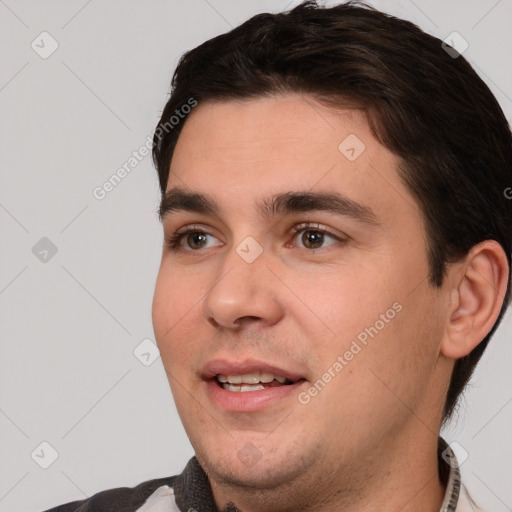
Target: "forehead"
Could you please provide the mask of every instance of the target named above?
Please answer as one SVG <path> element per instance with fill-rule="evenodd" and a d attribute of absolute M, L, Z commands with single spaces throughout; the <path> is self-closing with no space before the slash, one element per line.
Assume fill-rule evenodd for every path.
<path fill-rule="evenodd" d="M 171 167 L 182 166 L 184 162 L 191 165 L 206 159 L 229 166 L 238 164 L 263 170 L 261 162 L 271 165 L 279 158 L 296 164 L 306 158 L 308 162 L 336 161 L 341 156 L 338 146 L 348 135 L 356 136 L 365 146 L 365 150 L 373 151 L 377 144 L 369 128 L 364 114 L 357 110 L 328 108 L 308 96 L 290 94 L 252 99 L 225 101 L 208 101 L 195 108 L 186 121 L 176 146 Z"/>
<path fill-rule="evenodd" d="M 206 102 L 197 106 L 185 122 L 173 155 L 167 189 L 178 188 L 214 196 L 219 203 L 226 202 L 245 208 L 259 198 L 292 191 L 340 192 L 356 201 L 379 205 L 396 210 L 398 198 L 408 195 L 397 174 L 398 158 L 378 142 L 371 131 L 364 113 L 358 110 L 326 107 L 311 97 L 303 95 L 284 95 L 247 100 Z M 409 203 L 415 203 L 409 195 Z"/>

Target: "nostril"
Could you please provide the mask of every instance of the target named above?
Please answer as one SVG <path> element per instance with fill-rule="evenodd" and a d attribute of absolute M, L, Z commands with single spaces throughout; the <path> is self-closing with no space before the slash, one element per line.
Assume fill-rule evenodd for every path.
<path fill-rule="evenodd" d="M 259 317 L 255 316 L 245 316 L 235 320 L 234 324 L 238 325 L 245 324 L 249 324 L 255 322 L 257 322 L 263 320 Z"/>
<path fill-rule="evenodd" d="M 237 319 L 233 322 L 233 327 L 236 328 L 240 328 L 249 329 L 253 326 L 255 327 L 261 324 L 262 322 L 262 318 L 257 316 L 251 316 L 247 315 L 249 316 L 244 316 Z"/>
<path fill-rule="evenodd" d="M 213 316 L 209 316 L 207 320 L 212 326 L 216 328 L 225 327 L 233 329 L 237 329 L 243 327 L 250 327 L 252 324 L 257 323 L 262 321 L 262 318 L 255 316 L 244 316 L 238 318 L 229 325 L 222 322 L 217 321 Z"/>

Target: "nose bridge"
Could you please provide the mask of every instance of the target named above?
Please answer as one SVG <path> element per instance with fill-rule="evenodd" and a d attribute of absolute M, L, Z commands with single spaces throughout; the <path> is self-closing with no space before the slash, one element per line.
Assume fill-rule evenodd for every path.
<path fill-rule="evenodd" d="M 246 317 L 261 319 L 265 323 L 271 323 L 276 322 L 280 314 L 280 305 L 275 293 L 268 284 L 269 272 L 267 268 L 267 259 L 260 244 L 253 237 L 248 237 L 236 246 L 232 247 L 226 255 L 219 269 L 214 282 L 203 303 L 205 318 L 225 327 L 236 327 L 239 319 Z"/>

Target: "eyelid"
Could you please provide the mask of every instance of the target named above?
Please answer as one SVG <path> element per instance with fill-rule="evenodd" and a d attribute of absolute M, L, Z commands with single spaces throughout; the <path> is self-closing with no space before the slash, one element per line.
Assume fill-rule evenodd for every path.
<path fill-rule="evenodd" d="M 318 223 L 310 222 L 303 222 L 292 227 L 293 234 L 296 234 L 305 231 L 309 230 L 314 231 L 318 231 L 328 235 L 340 241 L 346 241 L 349 237 L 343 233 L 337 232 L 336 233 L 326 226 L 322 225 Z"/>
<path fill-rule="evenodd" d="M 182 241 L 188 234 L 193 233 L 203 233 L 207 235 L 219 239 L 210 232 L 210 228 L 197 224 L 191 224 L 182 227 L 174 231 L 170 234 L 165 236 L 165 243 L 171 250 L 188 252 L 193 253 L 201 252 L 199 250 L 187 249 L 181 245 Z"/>
<path fill-rule="evenodd" d="M 201 249 L 196 250 L 188 249 L 181 245 L 183 239 L 189 234 L 198 232 L 219 239 L 215 235 L 210 232 L 210 228 L 205 228 L 205 225 L 195 224 L 189 224 L 191 225 L 186 225 L 176 230 L 171 234 L 165 236 L 165 244 L 171 249 L 177 251 L 182 251 L 192 253 L 197 253 L 201 252 Z M 308 230 L 321 232 L 335 239 L 339 242 L 343 242 L 347 241 L 349 237 L 341 233 L 335 233 L 329 228 L 316 222 L 303 222 L 292 226 L 291 231 L 295 240 L 297 234 Z M 320 248 L 315 250 L 321 250 L 326 248 Z M 305 249 L 311 251 L 312 249 Z"/>

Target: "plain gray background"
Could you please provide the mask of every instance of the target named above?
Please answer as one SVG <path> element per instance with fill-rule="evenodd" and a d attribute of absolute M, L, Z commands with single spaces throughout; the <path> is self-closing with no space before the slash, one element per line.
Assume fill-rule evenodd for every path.
<path fill-rule="evenodd" d="M 299 2 L 286 0 L 244 1 L 210 0 L 168 1 L 0 0 L 0 104 L 1 176 L 0 199 L 1 256 L 0 277 L 1 343 L 0 374 L 0 511 L 35 511 L 86 497 L 106 488 L 135 485 L 147 479 L 178 474 L 193 453 L 176 412 L 160 359 L 149 350 L 152 338 L 151 301 L 161 250 L 161 228 L 156 215 L 159 197 L 156 175 L 148 155 L 101 201 L 92 195 L 151 135 L 167 96 L 169 80 L 181 53 L 249 18 L 254 13 L 287 9 Z M 445 433 L 446 439 L 460 443 L 463 477 L 478 502 L 494 512 L 512 510 L 511 462 L 512 457 L 511 310 L 480 364 L 455 423 Z M 374 1 L 372 5 L 412 21 L 442 39 L 457 31 L 470 45 L 464 53 L 494 92 L 510 120 L 512 108 L 511 31 L 512 7 L 511 0 L 451 1 Z"/>

